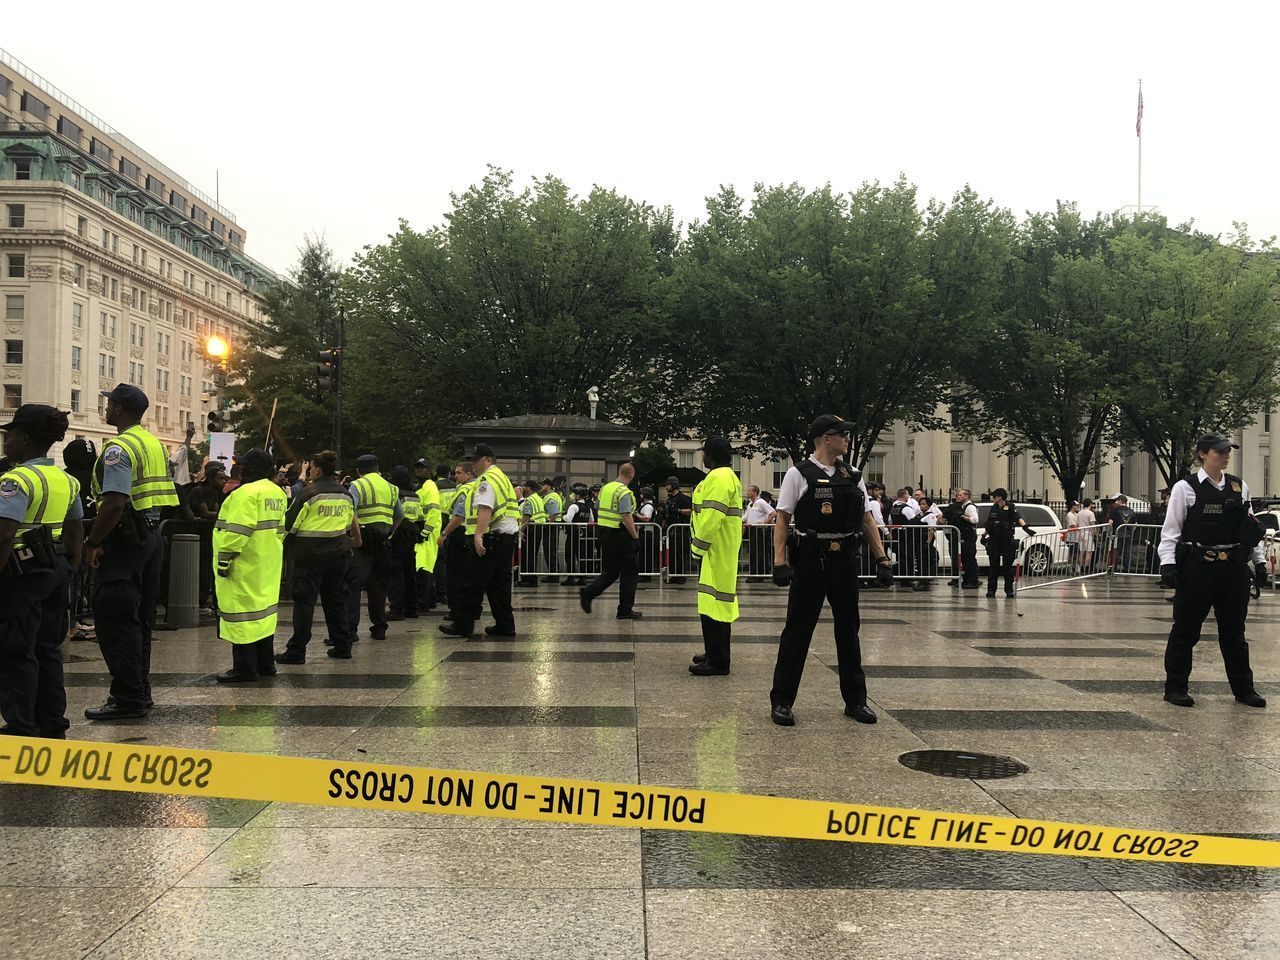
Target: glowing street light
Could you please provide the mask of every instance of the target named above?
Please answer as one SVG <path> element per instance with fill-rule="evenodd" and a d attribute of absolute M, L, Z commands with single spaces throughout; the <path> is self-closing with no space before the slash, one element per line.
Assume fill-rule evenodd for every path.
<path fill-rule="evenodd" d="M 229 355 L 230 349 L 229 343 L 222 336 L 215 334 L 208 338 L 205 345 L 206 355 L 210 358 L 224 365 Z"/>

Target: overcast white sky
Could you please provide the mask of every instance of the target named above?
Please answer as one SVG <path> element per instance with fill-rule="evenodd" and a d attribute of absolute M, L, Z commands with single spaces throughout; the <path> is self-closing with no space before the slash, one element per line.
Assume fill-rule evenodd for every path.
<path fill-rule="evenodd" d="M 281 271 L 292 265 L 304 234 L 323 234 L 342 259 L 393 231 L 400 217 L 419 228 L 439 221 L 455 192 L 482 178 L 487 162 L 512 169 L 522 178 L 554 172 L 580 192 L 598 182 L 654 204 L 671 204 L 682 222 L 702 216 L 704 197 L 728 182 L 747 192 L 755 181 L 831 184 L 841 190 L 904 173 L 928 196 L 948 197 L 966 182 L 1019 213 L 1075 199 L 1087 213 L 1135 204 L 1137 79 L 1144 80 L 1144 204 L 1213 232 L 1230 232 L 1232 220 L 1245 220 L 1256 238 L 1280 233 L 1274 69 L 1280 6 L 1147 3 L 972 4 L 648 3 L 274 3 L 225 0 L 213 6 L 177 5 L 124 22 L 105 20 L 99 1 L 60 3 L 56 30 L 43 16 L 4 17 L 0 45 L 208 194 L 220 169 L 222 200 L 247 231 L 247 253 Z"/>

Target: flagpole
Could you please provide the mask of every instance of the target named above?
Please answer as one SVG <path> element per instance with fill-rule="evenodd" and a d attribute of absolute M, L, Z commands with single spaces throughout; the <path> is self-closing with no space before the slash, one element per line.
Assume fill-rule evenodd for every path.
<path fill-rule="evenodd" d="M 1142 82 L 1140 78 L 1139 85 L 1139 98 L 1137 128 L 1138 149 L 1137 154 L 1138 163 L 1137 180 L 1137 213 L 1140 218 L 1142 214 L 1142 136 L 1141 126 L 1143 109 Z"/>
<path fill-rule="evenodd" d="M 264 441 L 264 449 L 270 448 L 272 430 L 275 416 L 277 411 L 278 403 L 278 398 L 274 398 L 272 409 L 267 427 L 266 438 Z"/>

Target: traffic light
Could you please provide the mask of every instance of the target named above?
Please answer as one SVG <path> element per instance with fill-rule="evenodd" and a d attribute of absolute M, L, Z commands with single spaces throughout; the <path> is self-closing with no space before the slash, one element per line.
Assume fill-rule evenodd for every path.
<path fill-rule="evenodd" d="M 322 391 L 337 392 L 339 383 L 341 360 L 341 351 L 336 348 L 317 352 L 317 362 L 316 373 L 318 384 Z"/>
<path fill-rule="evenodd" d="M 226 431 L 227 423 L 225 416 L 220 410 L 215 410 L 208 413 L 207 425 L 209 433 L 218 433 Z"/>

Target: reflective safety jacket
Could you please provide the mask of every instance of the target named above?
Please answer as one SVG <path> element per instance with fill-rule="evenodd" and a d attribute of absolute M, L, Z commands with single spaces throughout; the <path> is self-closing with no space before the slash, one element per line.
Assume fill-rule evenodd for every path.
<path fill-rule="evenodd" d="M 113 447 L 125 450 L 132 465 L 130 500 L 134 511 L 143 512 L 167 506 L 176 506 L 179 502 L 175 486 L 168 472 L 168 458 L 158 439 L 139 425 L 135 425 L 105 441 L 93 477 L 91 491 L 96 501 L 101 505 L 101 462 L 114 463 L 108 458 Z"/>
<path fill-rule="evenodd" d="M 222 504 L 213 534 L 215 581 L 219 612 L 219 637 L 232 643 L 245 644 L 274 636 L 277 624 L 277 606 L 280 594 L 286 497 L 284 491 L 268 478 L 237 486 Z M 216 576 L 221 571 L 230 571 L 228 576 Z"/>
<path fill-rule="evenodd" d="M 389 528 L 394 522 L 395 507 L 399 499 L 399 490 L 377 472 L 371 472 L 360 477 L 351 483 L 352 488 L 358 492 L 360 502 L 356 509 L 356 515 L 362 527 L 383 524 Z"/>
<path fill-rule="evenodd" d="M 421 538 L 415 548 L 415 569 L 433 572 L 438 554 L 438 537 L 443 528 L 444 518 L 442 514 L 441 494 L 435 482 L 428 478 L 417 491 L 422 511 L 423 530 Z"/>
<path fill-rule="evenodd" d="M 348 533 L 354 522 L 354 507 L 350 496 L 335 477 L 322 477 L 313 484 L 307 486 L 292 502 L 286 516 L 286 524 L 295 555 L 317 559 L 343 557 L 350 552 Z"/>
<path fill-rule="evenodd" d="M 526 502 L 532 503 L 532 511 L 530 515 L 530 522 L 535 523 L 546 523 L 548 518 L 545 500 L 540 494 L 531 492 L 526 496 Z"/>
<path fill-rule="evenodd" d="M 400 499 L 405 522 L 421 525 L 423 518 L 423 512 L 419 494 L 415 493 L 402 493 Z"/>
<path fill-rule="evenodd" d="M 563 522 L 565 509 L 564 497 L 557 491 L 553 490 L 543 497 L 545 510 L 549 521 L 553 515 L 555 522 Z M 554 514 L 550 508 L 553 503 L 555 507 Z"/>
<path fill-rule="evenodd" d="M 474 495 L 481 481 L 487 483 L 493 488 L 495 503 L 488 527 L 491 532 L 499 521 L 507 518 L 518 521 L 519 509 L 513 485 L 503 471 L 493 464 L 479 477 L 469 483 L 466 495 L 466 532 L 474 535 L 478 522 L 478 507 L 474 502 Z"/>
<path fill-rule="evenodd" d="M 464 531 L 467 536 L 473 535 L 477 529 L 478 515 L 473 506 L 473 497 L 478 481 L 474 479 L 461 485 L 458 489 L 458 495 L 463 501 Z M 454 505 L 456 507 L 456 497 Z"/>
<path fill-rule="evenodd" d="M 623 509 L 624 499 L 631 494 L 630 488 L 619 481 L 615 480 L 606 484 L 601 490 L 599 495 L 597 515 L 597 522 L 600 527 L 617 529 L 621 527 L 621 521 L 624 513 L 628 514 L 632 513 L 633 509 Z M 634 505 L 634 497 L 630 502 Z"/>
<path fill-rule="evenodd" d="M 26 511 L 18 526 L 12 546 L 15 550 L 23 546 L 23 534 L 39 525 L 49 528 L 54 541 L 61 541 L 64 522 L 73 502 L 79 497 L 79 482 L 56 466 L 24 464 L 14 468 L 0 477 L 0 489 L 10 482 L 27 496 Z"/>
<path fill-rule="evenodd" d="M 701 558 L 698 592 L 698 612 L 718 621 L 734 622 L 739 615 L 736 589 L 740 548 L 742 543 L 742 485 L 737 475 L 729 466 L 713 469 L 699 484 L 692 495 L 693 511 L 691 517 L 691 550 L 694 556 Z"/>

